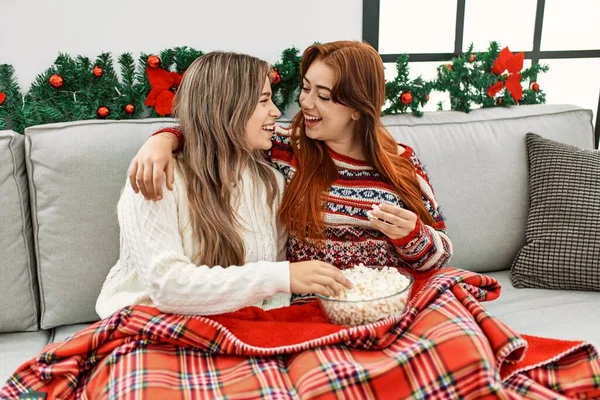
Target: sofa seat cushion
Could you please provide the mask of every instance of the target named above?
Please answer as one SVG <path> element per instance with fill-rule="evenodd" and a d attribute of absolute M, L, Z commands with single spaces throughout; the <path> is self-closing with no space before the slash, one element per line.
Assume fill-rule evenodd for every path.
<path fill-rule="evenodd" d="M 51 343 L 62 341 L 68 338 L 79 331 L 90 325 L 91 324 L 72 324 L 74 325 L 61 326 L 53 329 L 53 333 L 50 339 Z"/>
<path fill-rule="evenodd" d="M 488 311 L 519 333 L 568 340 L 585 340 L 600 347 L 600 318 L 596 318 L 600 304 L 600 292 L 539 289 L 526 288 L 520 289 L 513 287 L 509 275 L 509 271 L 500 271 L 486 274 L 495 278 L 500 282 L 502 289 L 500 297 L 494 301 L 483 303 Z"/>
<path fill-rule="evenodd" d="M 41 351 L 48 343 L 50 338 L 51 332 L 42 330 L 35 332 L 29 332 L 7 333 L 0 334 L 0 388 L 10 376 L 21 364 L 38 355 Z"/>

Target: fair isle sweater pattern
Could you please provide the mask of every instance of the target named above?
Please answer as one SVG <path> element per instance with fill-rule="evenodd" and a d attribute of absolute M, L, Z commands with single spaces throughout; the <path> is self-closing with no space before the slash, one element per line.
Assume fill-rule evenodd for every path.
<path fill-rule="evenodd" d="M 405 208 L 404 203 L 380 174 L 366 162 L 339 154 L 329 148 L 329 153 L 338 169 L 338 177 L 331 187 L 328 194 L 325 217 L 325 239 L 320 242 L 302 239 L 291 233 L 288 243 L 287 259 L 292 262 L 316 259 L 324 261 L 343 269 L 360 263 L 373 266 L 395 266 L 423 270 L 442 267 L 448 263 L 452 253 L 452 244 L 445 231 L 446 226 L 428 177 L 420 161 L 411 147 L 402 145 L 405 149 L 402 155 L 412 163 L 421 188 L 421 196 L 425 206 L 435 221 L 431 227 L 418 220 L 414 230 L 408 236 L 395 240 L 391 239 L 381 232 L 370 227 L 367 213 L 373 204 L 385 203 Z M 298 166 L 287 130 L 278 126 L 275 132 L 272 149 L 268 155 L 273 166 L 282 173 L 288 182 L 292 179 Z"/>

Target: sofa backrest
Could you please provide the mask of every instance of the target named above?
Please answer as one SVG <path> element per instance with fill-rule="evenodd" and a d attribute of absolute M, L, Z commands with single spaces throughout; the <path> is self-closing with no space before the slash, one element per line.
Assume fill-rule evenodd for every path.
<path fill-rule="evenodd" d="M 23 136 L 12 131 L 0 131 L 0 332 L 23 331 L 36 331 L 38 326 L 37 286 L 33 253 L 34 244 L 32 238 L 32 231 L 29 202 L 29 195 L 25 163 L 24 140 Z"/>
<path fill-rule="evenodd" d="M 3 227 L 0 237 L 21 250 L 18 261 L 5 262 L 6 256 L 18 254 L 0 247 L 0 321 L 12 330 L 31 329 L 35 324 L 35 274 L 29 268 L 34 259 L 39 282 L 40 302 L 40 327 L 45 328 L 96 320 L 95 301 L 108 272 L 119 257 L 119 233 L 116 209 L 130 160 L 152 131 L 175 123 L 167 118 L 124 121 L 86 121 L 30 127 L 26 130 L 24 148 L 27 167 L 35 257 L 27 253 L 33 249 L 28 234 L 26 186 L 17 186 L 15 176 L 23 178 L 24 168 L 19 160 L 21 136 L 9 132 L 10 139 L 0 139 L 1 202 L 0 217 L 11 229 Z M 421 119 L 407 114 L 383 118 L 386 126 L 399 142 L 412 146 L 426 167 L 447 221 L 449 235 L 456 248 L 451 265 L 477 271 L 491 271 L 509 268 L 519 248 L 523 245 L 528 205 L 527 162 L 524 136 L 529 131 L 546 137 L 585 148 L 593 148 L 592 113 L 577 107 L 540 105 L 476 110 L 468 114 L 453 112 L 426 113 Z M 10 154 L 16 161 L 7 164 L 5 154 Z M 9 191 L 4 188 L 12 179 L 14 188 Z M 3 200 L 11 196 L 10 206 Z"/>
<path fill-rule="evenodd" d="M 119 232 L 117 214 L 117 202 L 126 180 L 126 171 L 131 160 L 152 131 L 173 124 L 173 120 L 157 119 L 123 121 L 88 121 L 46 125 L 27 128 L 25 145 L 31 197 L 34 237 L 36 244 L 37 271 L 39 279 L 41 317 L 40 326 L 45 329 L 63 325 L 97 320 L 95 302 L 108 272 L 119 258 Z"/>
<path fill-rule="evenodd" d="M 588 149 L 593 149 L 592 111 L 566 105 L 533 105 L 507 108 L 477 109 L 468 114 L 457 112 L 439 112 L 427 113 L 422 117 L 407 115 L 397 115 L 384 118 L 387 128 L 398 141 L 414 147 L 418 156 L 425 165 L 447 224 L 448 233 L 454 245 L 454 254 L 450 265 L 469 270 L 483 272 L 508 269 L 520 248 L 525 244 L 525 232 L 528 207 L 528 169 L 525 140 L 526 133 L 533 132 L 547 138 Z"/>

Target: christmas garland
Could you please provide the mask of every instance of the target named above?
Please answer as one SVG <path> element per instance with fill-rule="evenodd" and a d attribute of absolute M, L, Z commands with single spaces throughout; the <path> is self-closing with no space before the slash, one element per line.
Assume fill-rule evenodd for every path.
<path fill-rule="evenodd" d="M 193 60 L 205 53 L 185 46 L 165 50 L 157 54 L 142 54 L 137 63 L 130 53 L 122 54 L 117 60 L 119 74 L 109 53 L 100 54 L 93 62 L 88 58 L 80 56 L 75 58 L 60 53 L 53 65 L 37 77 L 27 93 L 22 96 L 12 65 L 0 64 L 0 129 L 11 129 L 22 133 L 26 127 L 48 123 L 92 119 L 129 119 L 170 116 L 173 99 L 185 71 Z M 535 65 L 523 71 L 523 53 L 513 54 L 506 48 L 501 50 L 496 42 L 492 42 L 486 52 L 473 52 L 473 46 L 450 62 L 439 67 L 436 79 L 427 82 L 420 77 L 411 79 L 409 75 L 409 57 L 401 54 L 396 63 L 397 77 L 386 84 L 386 103 L 382 114 L 411 113 L 420 117 L 432 91 L 448 92 L 450 96 L 450 109 L 469 113 L 474 105 L 489 107 L 545 103 L 545 94 L 536 82 L 538 74 L 548 70 L 547 66 Z M 293 101 L 297 101 L 301 84 L 300 69 L 300 51 L 293 47 L 283 51 L 280 61 L 274 64 L 271 79 L 274 102 L 283 113 Z"/>
<path fill-rule="evenodd" d="M 497 42 L 492 42 L 486 52 L 473 52 L 472 44 L 465 53 L 453 59 L 451 63 L 438 66 L 437 79 L 431 82 L 433 90 L 450 93 L 450 109 L 469 113 L 473 105 L 478 105 L 484 108 L 498 106 L 508 106 L 522 104 L 541 104 L 546 102 L 545 94 L 540 88 L 537 79 L 539 73 L 548 72 L 549 66 L 536 64 L 523 71 L 524 53 L 513 54 L 507 47 L 500 50 Z M 526 82 L 526 90 L 522 86 L 522 82 Z"/>

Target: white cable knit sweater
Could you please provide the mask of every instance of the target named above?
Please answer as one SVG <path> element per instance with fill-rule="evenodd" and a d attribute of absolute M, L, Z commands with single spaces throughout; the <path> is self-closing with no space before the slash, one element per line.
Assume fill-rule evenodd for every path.
<path fill-rule="evenodd" d="M 221 267 L 197 266 L 190 261 L 198 244 L 193 239 L 185 184 L 180 172 L 176 166 L 173 192 L 163 188 L 163 200 L 155 202 L 145 200 L 141 194 L 135 194 L 127 181 L 118 205 L 118 216 L 120 227 L 120 259 L 108 274 L 96 303 L 96 311 L 101 318 L 105 318 L 122 307 L 135 304 L 154 306 L 164 312 L 183 314 L 207 315 L 228 312 L 252 305 L 268 309 L 290 305 L 290 289 L 289 262 L 285 261 L 285 249 L 287 238 L 284 229 L 278 229 L 276 214 L 279 204 L 271 211 L 266 202 L 266 190 L 259 190 L 259 197 L 255 198 L 254 183 L 249 173 L 244 173 L 238 215 L 245 229 L 242 234 L 246 255 L 246 264 L 242 266 Z M 284 178 L 274 170 L 282 194 L 284 186 Z"/>

